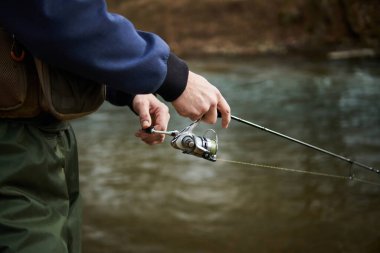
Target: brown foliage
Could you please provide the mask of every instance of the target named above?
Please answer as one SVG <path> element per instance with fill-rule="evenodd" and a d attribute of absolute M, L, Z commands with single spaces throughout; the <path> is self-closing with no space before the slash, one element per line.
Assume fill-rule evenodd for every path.
<path fill-rule="evenodd" d="M 291 51 L 308 51 L 317 52 L 358 47 L 380 48 L 380 1 L 376 0 L 234 0 L 149 0 L 121 1 L 109 0 L 111 10 L 122 14 L 129 18 L 139 28 L 157 33 L 165 39 L 171 46 L 173 50 L 180 54 L 247 54 L 270 53 L 285 53 Z"/>

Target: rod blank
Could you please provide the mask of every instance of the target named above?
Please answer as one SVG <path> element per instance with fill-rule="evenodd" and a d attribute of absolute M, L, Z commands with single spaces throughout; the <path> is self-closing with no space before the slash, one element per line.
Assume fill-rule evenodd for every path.
<path fill-rule="evenodd" d="M 334 153 L 316 146 L 310 144 L 291 137 L 264 127 L 249 121 L 240 118 L 232 115 L 231 116 L 232 119 L 239 122 L 256 128 L 265 131 L 291 141 L 302 145 L 318 151 L 347 162 L 351 164 L 352 165 L 356 165 L 360 167 L 364 168 L 375 173 L 380 174 L 380 170 L 350 159 Z"/>

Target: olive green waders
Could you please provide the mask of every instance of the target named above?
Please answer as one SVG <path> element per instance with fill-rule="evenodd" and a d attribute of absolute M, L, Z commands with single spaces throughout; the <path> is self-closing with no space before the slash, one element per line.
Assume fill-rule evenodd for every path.
<path fill-rule="evenodd" d="M 34 119 L 29 121 L 0 119 L 0 253 L 12 252 L 23 253 L 43 253 L 80 252 L 81 201 L 79 194 L 78 165 L 76 141 L 72 128 L 68 123 L 55 121 L 48 123 Z"/>

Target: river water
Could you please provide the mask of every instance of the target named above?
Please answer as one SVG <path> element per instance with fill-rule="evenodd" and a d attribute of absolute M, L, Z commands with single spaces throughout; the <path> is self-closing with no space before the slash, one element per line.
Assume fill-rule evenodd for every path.
<path fill-rule="evenodd" d="M 85 253 L 109 252 L 164 253 L 299 252 L 380 252 L 380 186 L 357 181 L 285 171 L 268 167 L 260 167 L 221 161 L 211 162 L 192 156 L 183 154 L 170 146 L 169 138 L 159 146 L 148 146 L 133 136 L 138 127 L 137 117 L 126 108 L 118 108 L 105 104 L 98 112 L 73 123 L 79 143 L 82 191 L 84 200 L 83 249 Z M 191 68 L 204 75 L 221 90 L 229 102 L 233 114 L 269 128 L 380 169 L 380 61 L 325 61 L 295 58 L 258 58 L 254 60 L 213 59 L 189 61 Z M 337 175 L 345 177 L 351 173 L 349 164 L 254 128 L 232 121 L 228 129 L 203 124 L 194 131 L 201 136 L 207 128 L 214 128 L 219 136 L 218 158 L 222 159 Z M 380 185 L 380 175 L 353 166 L 354 178 L 368 180 Z M 192 122 L 178 116 L 173 108 L 169 129 L 181 129 Z"/>

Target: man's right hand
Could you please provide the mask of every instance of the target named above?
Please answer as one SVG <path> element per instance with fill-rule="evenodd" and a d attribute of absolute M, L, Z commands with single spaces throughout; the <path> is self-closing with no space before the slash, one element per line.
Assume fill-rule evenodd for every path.
<path fill-rule="evenodd" d="M 187 85 L 183 93 L 175 100 L 172 103 L 177 112 L 182 116 L 187 117 L 194 121 L 198 119 L 210 124 L 215 124 L 217 120 L 217 111 L 221 112 L 222 120 L 222 127 L 227 128 L 231 119 L 230 108 L 228 104 L 218 89 L 207 81 L 205 78 L 190 71 L 189 74 Z"/>

